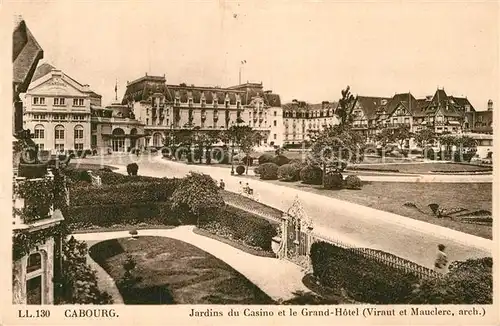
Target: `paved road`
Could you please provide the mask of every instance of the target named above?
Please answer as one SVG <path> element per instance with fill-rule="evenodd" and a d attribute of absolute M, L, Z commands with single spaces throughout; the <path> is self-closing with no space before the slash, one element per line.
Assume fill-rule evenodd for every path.
<path fill-rule="evenodd" d="M 448 247 L 447 251 L 451 260 L 461 260 L 480 257 L 491 256 L 493 241 L 390 213 L 328 197 L 261 181 L 252 180 L 250 185 L 258 195 L 263 203 L 282 210 L 287 210 L 297 195 L 300 199 L 306 212 L 313 220 L 317 230 L 333 235 L 343 242 L 354 245 L 368 247 L 385 251 L 428 267 L 432 267 L 437 245 L 443 243 Z M 139 161 L 139 174 L 160 177 L 181 177 L 192 170 L 209 174 L 216 180 L 224 179 L 228 190 L 235 191 L 239 189 L 239 180 L 247 183 L 248 179 L 241 179 L 236 176 L 230 176 L 230 169 L 211 167 L 200 165 L 191 165 L 163 160 L 160 158 L 148 159 L 142 156 Z M 85 163 L 100 163 L 124 167 L 132 159 L 125 157 L 106 157 L 99 159 L 84 159 Z"/>

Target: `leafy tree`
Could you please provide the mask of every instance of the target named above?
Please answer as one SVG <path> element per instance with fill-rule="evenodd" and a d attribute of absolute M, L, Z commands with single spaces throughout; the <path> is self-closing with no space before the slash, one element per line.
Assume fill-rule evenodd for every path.
<path fill-rule="evenodd" d="M 342 97 L 339 101 L 339 107 L 336 111 L 340 118 L 340 125 L 328 126 L 320 132 L 311 133 L 310 137 L 313 142 L 309 159 L 310 164 L 321 168 L 323 172 L 323 185 L 326 174 L 330 172 L 340 172 L 344 170 L 348 162 L 357 162 L 360 158 L 360 154 L 365 145 L 365 139 L 361 134 L 356 131 L 352 130 L 352 125 L 353 117 L 352 110 L 357 100 L 350 92 L 349 86 L 341 92 Z"/>
<path fill-rule="evenodd" d="M 450 134 L 444 134 L 439 137 L 439 141 L 441 146 L 445 145 L 445 153 L 447 153 L 447 154 L 451 152 L 451 147 L 456 144 L 457 140 L 456 137 Z"/>
<path fill-rule="evenodd" d="M 376 134 L 375 139 L 380 143 L 382 147 L 386 147 L 387 144 L 394 142 L 393 139 L 393 132 L 391 129 L 387 128 L 382 128 L 379 133 Z"/>
<path fill-rule="evenodd" d="M 393 130 L 393 138 L 394 142 L 398 143 L 400 149 L 403 149 L 406 142 L 408 140 L 413 136 L 413 134 L 408 126 L 403 126 Z"/>
<path fill-rule="evenodd" d="M 435 132 L 431 129 L 427 128 L 415 133 L 414 138 L 417 143 L 419 147 L 423 148 L 436 139 L 436 135 Z"/>
<path fill-rule="evenodd" d="M 222 196 L 220 195 L 218 187 L 216 183 L 209 175 L 192 172 L 183 179 L 172 195 L 171 200 L 173 209 L 177 209 L 181 213 L 185 213 L 192 214 L 196 219 L 198 224 L 208 217 L 216 215 L 218 210 L 223 207 L 224 203 Z"/>
<path fill-rule="evenodd" d="M 228 128 L 228 132 L 230 136 L 235 142 L 242 152 L 246 154 L 246 155 L 250 155 L 256 141 L 258 133 L 253 130 L 250 126 L 240 125 L 235 125 Z M 248 174 L 248 161 L 247 159 L 246 173 Z"/>

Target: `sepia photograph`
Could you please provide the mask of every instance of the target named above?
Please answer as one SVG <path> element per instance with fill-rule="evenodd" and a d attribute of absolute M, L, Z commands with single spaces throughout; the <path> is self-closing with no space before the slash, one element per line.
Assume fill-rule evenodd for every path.
<path fill-rule="evenodd" d="M 493 261 L 498 245 L 493 226 L 494 170 L 493 126 L 499 99 L 498 66 L 499 40 L 498 3 L 494 1 L 458 2 L 227 1 L 137 1 L 96 2 L 59 1 L 11 3 L 12 77 L 12 121 L 3 122 L 11 140 L 12 168 L 2 173 L 12 185 L 12 224 L 11 299 L 18 323 L 53 317 L 52 306 L 64 306 L 62 316 L 68 325 L 80 318 L 117 318 L 119 306 L 183 306 L 184 317 L 263 317 L 294 316 L 311 317 L 363 317 L 366 322 L 382 317 L 401 317 L 404 305 L 406 317 L 450 318 L 460 324 L 460 316 L 485 317 L 485 308 L 494 304 Z"/>

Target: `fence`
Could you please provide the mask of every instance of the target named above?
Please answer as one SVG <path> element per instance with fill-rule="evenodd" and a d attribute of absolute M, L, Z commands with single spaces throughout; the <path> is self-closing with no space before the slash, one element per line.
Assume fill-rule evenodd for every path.
<path fill-rule="evenodd" d="M 318 230 L 311 229 L 309 240 L 299 242 L 309 248 L 305 249 L 299 244 L 299 253 L 303 255 L 308 255 L 310 247 L 314 242 L 321 241 L 326 242 L 339 247 L 353 251 L 365 257 L 385 264 L 392 267 L 414 275 L 420 278 L 439 277 L 441 274 L 429 268 L 387 252 L 370 248 L 357 247 L 326 234 L 318 232 Z M 265 205 L 256 202 L 248 203 L 248 199 L 239 201 L 235 193 L 224 198 L 227 204 L 236 208 L 247 211 L 267 220 L 274 223 L 280 224 L 284 222 L 285 213 L 278 214 L 278 212 L 272 214 L 268 212 L 269 208 Z M 300 234 L 300 239 L 306 240 L 305 234 Z M 259 210 L 257 206 L 262 206 Z M 286 227 L 289 227 L 286 222 Z M 283 233 L 286 234 L 288 230 Z M 277 210 L 273 208 L 272 210 Z"/>
<path fill-rule="evenodd" d="M 356 247 L 344 242 L 313 232 L 312 236 L 313 240 L 310 242 L 322 241 L 352 251 L 361 255 L 368 259 L 371 259 L 385 264 L 393 268 L 401 270 L 406 273 L 410 273 L 420 278 L 439 277 L 441 274 L 429 268 L 408 260 L 384 251 L 368 248 L 364 248 Z"/>

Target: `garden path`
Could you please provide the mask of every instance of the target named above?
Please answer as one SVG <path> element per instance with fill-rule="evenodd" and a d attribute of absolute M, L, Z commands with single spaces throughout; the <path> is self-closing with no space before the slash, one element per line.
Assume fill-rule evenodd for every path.
<path fill-rule="evenodd" d="M 313 220 L 315 227 L 315 233 L 321 233 L 321 238 L 334 239 L 356 247 L 366 247 L 387 252 L 425 266 L 432 268 L 437 245 L 442 243 L 446 245 L 450 260 L 463 260 L 471 258 L 478 258 L 492 255 L 493 241 L 454 230 L 365 206 L 305 191 L 258 180 L 250 180 L 250 185 L 258 195 L 262 203 L 285 212 L 292 204 L 297 195 L 303 205 L 306 212 Z M 201 165 L 189 165 L 162 159 L 160 155 L 154 159 L 143 156 L 138 162 L 140 175 L 158 177 L 184 177 L 190 170 L 208 174 L 217 180 L 224 179 L 228 191 L 239 192 L 239 182 L 249 180 L 230 175 L 230 169 Z M 86 159 L 84 163 L 93 163 L 113 165 L 120 169 L 115 172 L 126 173 L 125 165 L 131 160 L 105 158 L 99 159 Z"/>
<path fill-rule="evenodd" d="M 255 256 L 242 251 L 229 245 L 210 238 L 199 235 L 193 232 L 194 226 L 181 226 L 171 229 L 163 229 L 139 230 L 139 236 L 156 236 L 167 237 L 180 240 L 193 245 L 205 251 L 226 263 L 243 275 L 273 299 L 278 301 L 293 299 L 296 293 L 305 293 L 312 292 L 301 282 L 304 275 L 300 267 L 289 261 L 272 258 Z M 118 238 L 130 237 L 127 231 L 113 232 L 87 233 L 73 235 L 77 240 L 95 243 L 95 242 Z"/>

